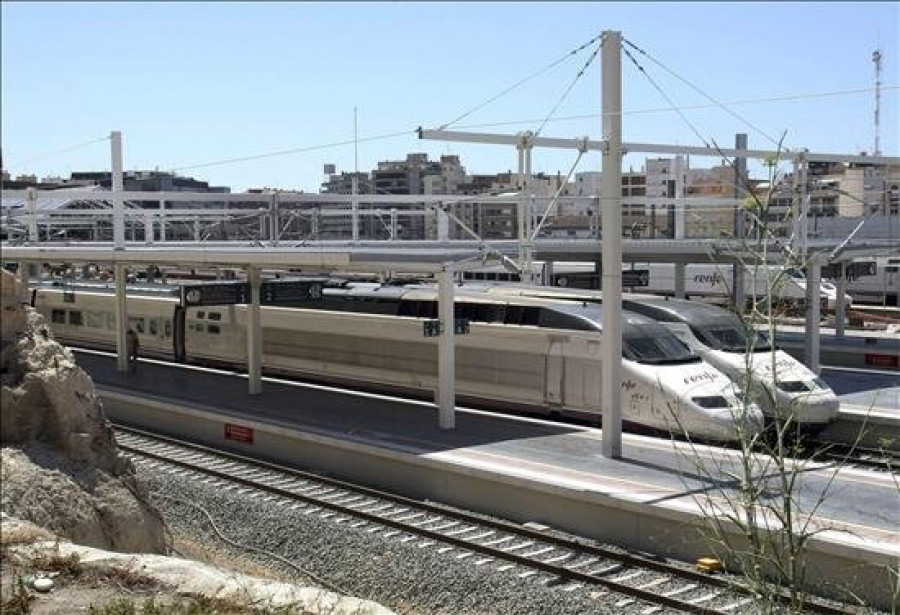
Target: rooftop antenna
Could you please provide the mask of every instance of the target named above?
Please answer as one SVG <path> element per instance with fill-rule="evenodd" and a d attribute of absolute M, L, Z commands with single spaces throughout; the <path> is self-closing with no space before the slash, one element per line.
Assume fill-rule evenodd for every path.
<path fill-rule="evenodd" d="M 880 109 L 881 87 L 881 78 L 882 56 L 880 49 L 876 48 L 872 55 L 872 60 L 875 65 L 875 74 L 876 78 L 875 85 L 875 94 L 874 125 L 875 130 L 874 155 L 881 156 L 880 145 Z"/>

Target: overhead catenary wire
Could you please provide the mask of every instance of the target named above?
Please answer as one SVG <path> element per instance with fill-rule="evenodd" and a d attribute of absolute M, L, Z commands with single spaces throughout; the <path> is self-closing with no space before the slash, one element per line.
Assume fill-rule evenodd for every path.
<path fill-rule="evenodd" d="M 66 153 L 80 149 L 99 142 L 105 141 L 110 139 L 110 135 L 105 135 L 105 136 L 93 139 L 85 142 L 51 151 L 26 159 L 19 164 L 26 165 L 36 161 L 41 160 L 61 154 Z"/>
<path fill-rule="evenodd" d="M 443 130 L 490 104 L 529 81 L 548 71 L 584 50 L 599 40 L 603 40 L 601 33 L 590 40 L 572 50 L 548 65 L 529 75 L 512 85 L 453 119 L 439 126 L 439 130 Z"/>
<path fill-rule="evenodd" d="M 628 110 L 623 110 L 620 115 L 634 115 L 672 112 L 678 110 L 700 110 L 712 108 L 718 108 L 722 105 L 741 105 L 786 102 L 817 99 L 858 94 L 865 94 L 873 92 L 875 88 L 856 88 L 858 89 L 840 90 L 825 92 L 795 94 L 772 97 L 744 99 L 720 103 L 658 107 Z M 498 122 L 461 125 L 456 128 L 467 129 L 497 127 L 510 125 L 531 124 L 540 121 L 540 118 L 527 118 Z M 547 123 L 580 120 L 594 120 L 603 116 L 603 113 L 594 113 L 559 117 L 549 119 Z M 882 86 L 882 90 L 900 90 L 900 85 Z"/>
<path fill-rule="evenodd" d="M 260 154 L 224 159 L 202 163 L 172 167 L 172 171 L 180 171 L 219 166 L 268 158 L 320 150 L 349 145 L 360 142 L 368 142 L 393 138 L 400 136 L 411 136 L 418 133 L 414 129 L 395 132 L 354 139 L 340 141 L 317 145 L 277 150 Z"/>

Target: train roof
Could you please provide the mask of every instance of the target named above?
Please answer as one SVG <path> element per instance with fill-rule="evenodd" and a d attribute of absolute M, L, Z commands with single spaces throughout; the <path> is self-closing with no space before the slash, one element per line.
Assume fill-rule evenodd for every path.
<path fill-rule="evenodd" d="M 641 296 L 640 298 L 622 297 L 623 307 L 658 321 L 669 322 L 681 322 L 695 326 L 699 326 L 713 322 L 733 321 L 736 317 L 733 313 L 718 306 L 699 302 L 655 296 Z"/>

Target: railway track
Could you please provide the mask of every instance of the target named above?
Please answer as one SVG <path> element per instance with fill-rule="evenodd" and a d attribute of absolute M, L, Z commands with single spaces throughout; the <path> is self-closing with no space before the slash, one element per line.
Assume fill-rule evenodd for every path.
<path fill-rule="evenodd" d="M 847 466 L 900 474 L 900 454 L 891 450 L 860 447 L 838 442 L 817 441 L 816 450 L 811 456 L 812 459 L 835 462 Z"/>
<path fill-rule="evenodd" d="M 116 425 L 116 435 L 120 448 L 139 466 L 224 485 L 237 485 L 275 498 L 298 514 L 309 514 L 358 530 L 380 535 L 385 539 L 432 549 L 440 556 L 468 561 L 473 566 L 490 566 L 499 574 L 513 574 L 533 582 L 558 585 L 561 591 L 595 590 L 598 586 L 625 596 L 615 604 L 620 607 L 640 608 L 641 614 L 650 615 L 669 609 L 692 613 L 723 614 L 743 613 L 752 607 L 753 597 L 727 577 L 710 575 L 661 561 L 617 551 L 552 533 L 404 497 L 150 433 Z M 807 612 L 834 615 L 855 612 L 816 601 L 807 605 Z"/>

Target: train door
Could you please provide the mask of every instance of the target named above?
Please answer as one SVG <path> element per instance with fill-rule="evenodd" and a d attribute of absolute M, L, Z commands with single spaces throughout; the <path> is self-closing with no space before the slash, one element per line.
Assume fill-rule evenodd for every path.
<path fill-rule="evenodd" d="M 563 404 L 564 361 L 563 352 L 564 339 L 550 337 L 550 347 L 545 356 L 545 404 L 550 408 L 560 408 Z"/>
<path fill-rule="evenodd" d="M 173 320 L 173 353 L 175 361 L 182 362 L 185 360 L 185 315 L 186 309 L 182 306 L 176 306 L 174 311 Z"/>

